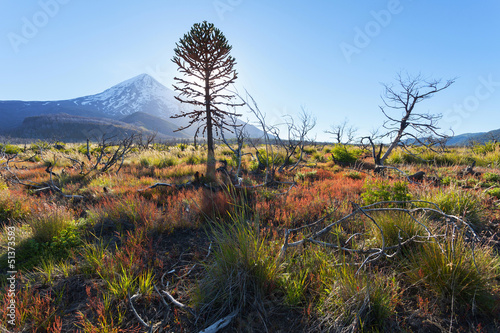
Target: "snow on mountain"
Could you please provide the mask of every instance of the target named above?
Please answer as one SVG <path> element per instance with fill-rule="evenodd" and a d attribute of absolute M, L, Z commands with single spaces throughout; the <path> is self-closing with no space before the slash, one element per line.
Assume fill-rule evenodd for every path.
<path fill-rule="evenodd" d="M 181 113 L 182 110 L 189 110 L 190 105 L 182 104 L 174 98 L 176 93 L 163 85 L 147 74 L 141 74 L 118 84 L 100 93 L 68 100 L 50 101 L 0 101 L 0 134 L 8 132 L 22 126 L 24 119 L 43 115 L 65 114 L 79 117 L 106 118 L 120 121 L 139 112 L 142 116 L 133 118 L 141 118 L 146 123 L 150 125 L 148 129 L 170 136 L 174 135 L 182 138 L 193 136 L 196 130 L 196 126 L 189 127 L 181 132 L 171 132 L 175 129 L 188 125 L 189 119 L 184 117 L 172 119 L 172 115 Z M 251 125 L 247 125 L 246 129 L 252 138 L 261 137 L 263 132 Z M 157 121 L 147 118 L 144 114 L 159 118 Z M 227 137 L 234 137 L 232 133 L 227 133 Z M 151 124 L 155 124 L 163 128 L 157 128 Z"/>
<path fill-rule="evenodd" d="M 120 118 L 138 112 L 144 112 L 165 119 L 169 119 L 171 115 L 177 113 L 182 106 L 175 98 L 175 93 L 161 84 L 152 77 L 146 74 L 142 74 L 118 84 L 108 89 L 101 93 L 94 95 L 82 97 L 72 100 L 75 104 L 92 108 L 114 118 Z"/>

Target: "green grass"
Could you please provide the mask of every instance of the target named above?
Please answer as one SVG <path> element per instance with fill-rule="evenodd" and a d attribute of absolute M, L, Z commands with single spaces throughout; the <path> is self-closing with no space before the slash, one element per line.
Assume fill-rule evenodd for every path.
<path fill-rule="evenodd" d="M 478 225 L 481 224 L 482 218 L 482 198 L 481 194 L 469 190 L 465 190 L 451 185 L 450 187 L 431 190 L 421 196 L 422 200 L 428 201 L 436 203 L 443 212 L 450 215 L 454 215 L 460 217 L 464 217 L 474 224 Z"/>
<path fill-rule="evenodd" d="M 361 272 L 356 275 L 357 267 L 345 263 L 338 267 L 333 279 L 325 282 L 326 286 L 323 298 L 319 305 L 321 328 L 330 331 L 357 331 L 368 332 L 380 330 L 383 331 L 386 326 L 386 319 L 394 312 L 395 304 L 394 300 L 398 298 L 399 285 L 395 277 L 388 277 L 381 274 L 372 274 Z"/>
<path fill-rule="evenodd" d="M 385 247 L 396 246 L 413 237 L 418 236 L 423 236 L 427 235 L 425 228 L 406 213 L 400 212 L 389 212 L 385 213 L 380 212 L 371 215 L 380 227 L 380 229 L 372 222 L 370 222 L 369 232 L 372 237 L 370 241 L 370 246 L 379 247 L 383 246 L 382 245 L 382 232 L 384 237 Z M 421 217 L 417 217 L 418 221 L 425 225 L 429 224 Z"/>
<path fill-rule="evenodd" d="M 495 301 L 498 307 L 498 297 L 493 294 L 497 280 L 500 276 L 500 259 L 494 255 L 492 248 L 487 246 L 478 246 L 474 249 L 464 241 L 463 237 L 459 235 L 454 238 L 449 238 L 440 244 L 433 242 L 425 244 L 421 249 L 410 255 L 407 275 L 412 283 L 419 285 L 421 293 L 429 293 L 438 298 L 446 311 L 453 311 L 464 314 L 470 311 L 491 314 L 495 312 Z"/>
<path fill-rule="evenodd" d="M 236 310 L 245 311 L 250 311 L 254 310 L 263 311 L 266 301 L 273 289 L 278 271 L 278 267 L 270 248 L 256 226 L 247 222 L 242 215 L 235 218 L 232 225 L 225 225 L 217 224 L 212 227 L 212 232 L 214 240 L 212 259 L 205 266 L 205 274 L 199 282 L 194 295 L 195 303 L 201 312 L 208 315 L 208 322 L 212 322 Z"/>
<path fill-rule="evenodd" d="M 72 213 L 65 208 L 60 206 L 50 205 L 52 206 L 47 205 L 31 216 L 27 220 L 27 224 L 31 227 L 34 240 L 40 243 L 48 243 L 52 241 L 54 237 L 59 236 L 61 232 L 74 224 Z"/>
<path fill-rule="evenodd" d="M 372 180 L 367 180 L 363 187 L 364 191 L 361 195 L 364 204 L 367 205 L 382 201 L 408 201 L 412 199 L 412 196 L 410 192 L 408 187 L 408 183 L 401 181 L 397 181 L 393 183 L 382 179 L 376 179 Z M 394 204 L 390 205 L 394 207 Z"/>
<path fill-rule="evenodd" d="M 123 266 L 116 272 L 104 272 L 98 271 L 99 275 L 102 280 L 106 281 L 108 291 L 114 296 L 119 299 L 125 299 L 129 293 L 134 293 L 137 287 L 137 276 L 127 268 Z"/>

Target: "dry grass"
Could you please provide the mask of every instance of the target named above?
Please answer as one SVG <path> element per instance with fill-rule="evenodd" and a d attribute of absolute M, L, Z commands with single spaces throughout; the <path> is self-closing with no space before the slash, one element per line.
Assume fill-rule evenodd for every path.
<path fill-rule="evenodd" d="M 499 242 L 498 213 L 494 199 L 483 196 L 480 182 L 498 184 L 497 170 L 488 169 L 484 177 L 467 181 L 454 177 L 461 166 L 440 167 L 439 163 L 425 166 L 427 173 L 450 177 L 452 186 L 405 184 L 399 174 L 390 172 L 386 178 L 369 171 L 344 168 L 331 161 L 331 148 L 308 147 L 302 164 L 297 170 L 275 175 L 278 181 L 297 181 L 295 186 L 258 187 L 247 192 L 231 188 L 215 191 L 199 188 L 177 189 L 165 186 L 138 192 L 157 182 L 184 183 L 205 172 L 203 148 L 180 144 L 175 146 L 158 146 L 158 150 L 135 151 L 126 161 L 120 173 L 102 173 L 83 180 L 78 169 L 61 160 L 64 153 L 82 161 L 86 159 L 78 145 L 67 145 L 65 153 L 48 151 L 47 156 L 58 160 L 54 171 L 62 175 L 57 181 L 64 193 L 81 194 L 83 199 L 74 200 L 52 193 L 34 192 L 8 181 L 0 182 L 0 217 L 5 225 L 1 228 L 2 260 L 6 257 L 7 226 L 15 226 L 19 260 L 37 259 L 26 268 L 18 267 L 31 281 L 18 277 L 24 283 L 17 293 L 19 326 L 28 331 L 134 332 L 144 330 L 130 310 L 127 294 L 141 293 L 136 302 L 141 316 L 146 320 L 163 323 L 161 329 L 174 332 L 198 331 L 236 309 L 241 311 L 228 331 L 275 331 L 293 325 L 299 331 L 413 331 L 429 319 L 447 329 L 473 331 L 480 327 L 493 332 L 499 329 L 500 264 L 495 241 Z M 450 223 L 433 215 L 417 217 L 440 237 L 406 246 L 394 256 L 381 258 L 358 269 L 366 254 L 308 244 L 288 251 L 286 256 L 277 260 L 285 229 L 304 226 L 330 213 L 323 223 L 296 233 L 289 241 L 296 240 L 352 212 L 354 203 L 361 204 L 386 198 L 401 197 L 434 201 L 447 213 L 466 217 L 484 241 L 472 251 L 470 238 L 450 238 Z M 345 244 L 352 233 L 360 233 L 348 243 L 356 250 L 381 247 L 381 229 L 386 246 L 397 246 L 402 241 L 424 233 L 422 227 L 406 215 L 397 213 L 373 214 L 380 228 L 364 218 L 352 218 L 335 227 L 323 238 L 335 244 Z M 17 176 L 24 181 L 42 182 L 49 179 L 44 162 L 15 162 Z M 200 315 L 196 318 L 172 306 L 168 310 L 152 285 L 167 291 L 196 309 Z M 242 161 L 244 184 L 262 184 L 264 175 L 251 173 L 257 162 L 246 155 Z M 497 152 L 457 151 L 446 159 L 481 156 L 481 163 L 495 160 Z M 227 148 L 218 147 L 216 153 L 219 159 L 231 160 L 233 156 Z M 5 319 L 6 292 L 1 291 L 0 318 Z M 423 165 L 413 162 L 403 170 L 418 170 Z M 70 243 L 75 236 L 85 241 Z M 57 252 L 58 260 L 48 258 Z M 253 152 L 253 148 L 246 147 L 244 152 Z M 461 188 L 476 182 L 473 188 Z M 22 158 L 33 155 L 29 150 Z M 407 158 L 395 154 L 393 158 Z"/>

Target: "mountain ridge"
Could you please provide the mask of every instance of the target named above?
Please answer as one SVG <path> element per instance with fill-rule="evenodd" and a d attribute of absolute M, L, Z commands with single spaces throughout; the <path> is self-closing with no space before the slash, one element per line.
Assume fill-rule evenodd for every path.
<path fill-rule="evenodd" d="M 169 118 L 175 114 L 189 110 L 186 105 L 175 99 L 175 93 L 147 74 L 141 74 L 117 84 L 99 93 L 66 100 L 48 101 L 0 101 L 0 134 L 7 135 L 20 135 L 24 137 L 31 137 L 35 132 L 41 135 L 41 131 L 34 130 L 31 123 L 28 127 L 31 134 L 22 134 L 23 128 L 27 131 L 27 125 L 23 123 L 26 118 L 47 115 L 65 114 L 70 116 L 88 118 L 101 118 L 139 125 L 152 132 L 157 132 L 166 137 L 182 139 L 192 138 L 196 130 L 194 126 L 178 132 L 176 130 L 187 125 L 189 120 L 185 118 Z M 262 132 L 254 126 L 247 125 L 251 137 L 260 137 Z M 58 118 L 59 127 L 66 123 L 63 118 Z M 36 118 L 45 121 L 54 117 Z M 86 121 L 86 127 L 93 122 Z M 85 122 L 82 118 L 73 118 L 75 121 L 79 119 Z M 229 132 L 226 137 L 232 137 Z M 117 127 L 127 127 L 121 125 Z"/>

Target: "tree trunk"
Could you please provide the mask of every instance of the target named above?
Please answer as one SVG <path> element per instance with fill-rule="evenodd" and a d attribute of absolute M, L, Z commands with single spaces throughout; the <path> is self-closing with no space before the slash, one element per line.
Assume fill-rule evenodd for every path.
<path fill-rule="evenodd" d="M 214 151 L 213 132 L 213 128 L 211 114 L 211 102 L 210 98 L 209 77 L 208 72 L 205 81 L 205 100 L 206 110 L 207 124 L 206 128 L 207 134 L 207 161 L 206 176 L 209 181 L 215 181 L 215 168 L 216 164 Z"/>
<path fill-rule="evenodd" d="M 400 142 L 403 135 L 405 131 L 408 126 L 408 120 L 412 111 L 414 103 L 413 103 L 410 109 L 406 111 L 406 114 L 402 119 L 400 123 L 400 127 L 397 134 L 395 139 L 392 142 L 385 153 L 384 154 L 380 159 L 380 165 L 382 165 L 389 156 L 393 149 L 397 147 L 397 146 Z"/>

